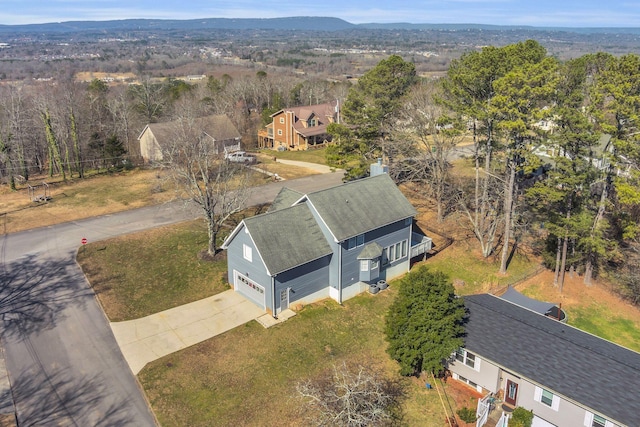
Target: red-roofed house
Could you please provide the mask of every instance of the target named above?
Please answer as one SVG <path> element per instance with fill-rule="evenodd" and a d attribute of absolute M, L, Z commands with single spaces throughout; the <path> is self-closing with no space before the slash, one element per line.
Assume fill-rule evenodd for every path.
<path fill-rule="evenodd" d="M 268 148 L 278 150 L 306 150 L 311 148 L 323 146 L 332 139 L 327 132 L 327 127 L 330 123 L 339 122 L 339 105 L 337 101 L 327 103 L 283 109 L 271 115 L 272 122 L 258 132 L 258 148 Z"/>

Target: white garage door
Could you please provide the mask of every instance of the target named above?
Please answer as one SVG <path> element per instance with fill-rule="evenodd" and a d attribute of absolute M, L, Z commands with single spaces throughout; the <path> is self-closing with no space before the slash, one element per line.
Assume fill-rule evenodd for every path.
<path fill-rule="evenodd" d="M 555 425 L 544 420 L 534 415 L 533 421 L 532 422 L 531 427 L 556 427 Z"/>
<path fill-rule="evenodd" d="M 266 309 L 265 298 L 265 288 L 253 281 L 247 277 L 234 270 L 234 288 L 236 292 L 238 292 L 247 298 L 261 307 Z"/>

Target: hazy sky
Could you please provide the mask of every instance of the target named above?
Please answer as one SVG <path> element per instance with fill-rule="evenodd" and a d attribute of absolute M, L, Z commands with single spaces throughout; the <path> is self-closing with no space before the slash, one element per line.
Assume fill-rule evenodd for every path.
<path fill-rule="evenodd" d="M 223 1 L 185 0 L 181 1 L 161 0 L 0 0 L 0 24 L 16 24 L 43 23 L 78 20 L 107 20 L 135 18 L 182 19 L 207 18 L 265 18 L 299 16 L 327 16 L 341 18 L 352 23 L 381 23 L 398 22 L 421 23 L 471 23 L 507 25 L 559 26 L 584 27 L 640 27 L 640 0 L 482 0 L 432 0 L 422 1 L 358 0 L 344 1 L 328 0 L 320 1 L 282 0 L 278 1 L 260 0 L 229 0 Z"/>

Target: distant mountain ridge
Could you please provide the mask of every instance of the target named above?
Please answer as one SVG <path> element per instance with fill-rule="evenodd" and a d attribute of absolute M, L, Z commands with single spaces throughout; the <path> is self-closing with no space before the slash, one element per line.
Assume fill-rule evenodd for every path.
<path fill-rule="evenodd" d="M 191 30 L 214 29 L 239 30 L 300 30 L 323 31 L 336 31 L 356 28 L 357 26 L 341 19 L 328 17 L 286 17 L 284 18 L 267 18 L 263 19 L 251 18 L 236 19 L 228 18 L 208 18 L 184 20 L 146 19 L 134 19 L 99 21 L 72 21 L 56 23 L 13 25 L 0 25 L 0 32 L 29 32 L 62 33 L 85 31 L 109 31 L 118 30 L 122 31 L 145 30 Z"/>
<path fill-rule="evenodd" d="M 298 17 L 268 18 L 261 19 L 255 18 L 208 18 L 184 20 L 144 19 L 134 19 L 99 21 L 74 21 L 38 24 L 8 25 L 0 25 L 0 33 L 67 33 L 93 31 L 105 32 L 114 31 L 193 30 L 219 29 L 226 30 L 277 30 L 300 31 L 339 31 L 357 29 L 399 30 L 430 30 L 453 31 L 473 30 L 502 31 L 512 30 L 517 31 L 557 31 L 587 34 L 591 33 L 630 34 L 640 34 L 640 28 L 594 27 L 551 27 L 513 26 L 478 24 L 441 24 L 379 23 L 353 24 L 339 18 L 300 16 Z"/>

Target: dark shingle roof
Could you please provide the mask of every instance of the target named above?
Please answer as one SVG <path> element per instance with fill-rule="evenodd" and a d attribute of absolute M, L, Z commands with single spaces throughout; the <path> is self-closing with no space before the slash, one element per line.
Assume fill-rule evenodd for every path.
<path fill-rule="evenodd" d="M 295 206 L 245 219 L 244 222 L 270 274 L 274 275 L 333 253 L 310 210 L 306 204 L 300 204 Z"/>
<path fill-rule="evenodd" d="M 469 319 L 466 329 L 465 347 L 470 351 L 536 383 L 541 386 L 588 407 L 619 423 L 631 426 L 640 426 L 640 399 L 637 394 L 640 389 L 640 354 L 509 302 L 487 294 L 465 296 L 465 304 L 469 311 Z"/>
<path fill-rule="evenodd" d="M 277 194 L 268 211 L 271 212 L 292 206 L 293 204 L 303 196 L 303 194 L 289 188 L 283 187 L 278 194 Z"/>
<path fill-rule="evenodd" d="M 417 211 L 404 196 L 390 177 L 386 173 L 376 176 L 354 181 L 335 187 L 308 194 L 307 196 L 337 241 L 343 241 L 347 239 L 415 215 Z"/>

